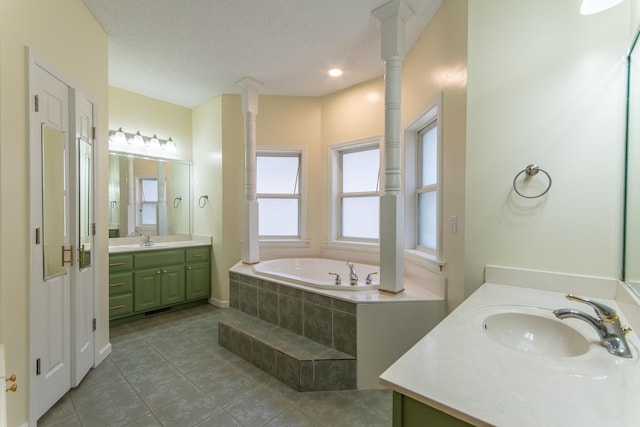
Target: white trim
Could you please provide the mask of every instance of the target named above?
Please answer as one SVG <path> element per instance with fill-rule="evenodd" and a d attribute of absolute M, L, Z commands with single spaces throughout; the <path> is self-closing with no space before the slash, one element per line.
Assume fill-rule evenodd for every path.
<path fill-rule="evenodd" d="M 417 175 L 418 171 L 417 163 L 418 143 L 417 135 L 419 131 L 435 120 L 437 129 L 437 160 L 438 164 L 437 185 L 437 223 L 436 250 L 433 254 L 425 252 L 423 258 L 428 259 L 430 254 L 434 257 L 435 264 L 431 263 L 431 269 L 436 265 L 445 265 L 442 259 L 443 249 L 443 226 L 442 222 L 443 202 L 442 180 L 443 174 L 443 120 L 442 116 L 443 108 L 443 95 L 441 91 L 426 104 L 425 108 L 404 128 L 404 167 L 405 171 L 404 178 L 405 206 L 405 249 L 417 251 L 417 221 L 418 209 L 416 193 L 418 179 Z"/>
<path fill-rule="evenodd" d="M 219 308 L 229 308 L 229 300 L 222 300 L 211 297 L 208 301 L 209 304 Z"/>
<path fill-rule="evenodd" d="M 112 346 L 110 342 L 108 342 L 105 346 L 100 349 L 96 354 L 95 366 L 97 366 L 101 363 L 111 354 L 112 350 Z"/>
<path fill-rule="evenodd" d="M 328 241 L 324 241 L 325 248 L 330 249 L 350 250 L 355 252 L 372 253 L 379 254 L 380 248 L 378 243 L 359 242 L 353 241 L 333 240 Z"/>
<path fill-rule="evenodd" d="M 310 240 L 294 239 L 267 239 L 259 241 L 260 247 L 280 247 L 305 248 L 310 247 L 311 242 Z"/>
<path fill-rule="evenodd" d="M 339 163 L 340 153 L 354 149 L 368 149 L 379 148 L 381 157 L 380 162 L 380 168 L 383 163 L 383 152 L 382 148 L 383 138 L 383 134 L 346 142 L 337 143 L 329 146 L 328 149 L 329 158 L 328 160 L 329 166 L 330 186 L 328 194 L 329 217 L 328 220 L 328 241 L 338 241 L 340 234 L 340 217 L 339 198 L 340 192 L 338 186 L 339 186 L 341 170 Z M 384 176 L 381 170 L 379 170 L 380 187 L 378 192 L 380 195 L 380 189 L 383 188 L 383 180 Z M 378 239 L 370 239 L 377 245 Z M 354 242 L 354 240 L 345 240 L 345 242 Z"/>
<path fill-rule="evenodd" d="M 300 173 L 298 186 L 299 192 L 299 201 L 300 205 L 299 214 L 299 240 L 304 241 L 308 237 L 307 228 L 307 219 L 308 205 L 307 200 L 308 182 L 307 178 L 308 172 L 307 148 L 303 146 L 270 146 L 258 145 L 256 148 L 256 159 L 261 153 L 289 155 L 294 154 L 299 155 L 299 163 Z M 266 241 L 279 240 L 270 236 L 262 240 L 259 235 L 259 245 Z M 282 240 L 287 241 L 297 240 L 288 236 L 284 236 Z M 258 198 L 258 194 L 256 190 L 256 198 Z"/>
<path fill-rule="evenodd" d="M 433 255 L 419 250 L 413 249 L 405 249 L 404 254 L 404 258 L 405 262 L 408 262 L 417 266 L 439 274 L 442 272 L 443 266 L 447 263 L 443 260 L 439 260 Z"/>

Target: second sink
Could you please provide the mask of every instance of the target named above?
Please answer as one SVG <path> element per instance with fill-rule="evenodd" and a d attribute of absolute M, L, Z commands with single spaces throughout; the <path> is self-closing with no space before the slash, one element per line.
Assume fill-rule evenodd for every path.
<path fill-rule="evenodd" d="M 574 357 L 586 353 L 589 348 L 589 342 L 584 336 L 571 327 L 557 320 L 534 314 L 518 312 L 503 312 L 490 315 L 484 319 L 482 326 L 487 336 L 497 343 L 510 349 L 533 355 L 556 357 Z"/>

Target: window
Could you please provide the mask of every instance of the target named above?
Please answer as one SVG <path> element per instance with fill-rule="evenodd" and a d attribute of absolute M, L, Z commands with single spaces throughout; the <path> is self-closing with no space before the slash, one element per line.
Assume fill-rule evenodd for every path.
<path fill-rule="evenodd" d="M 442 120 L 439 110 L 441 95 L 431 103 L 431 107 L 406 128 L 404 134 L 405 148 L 405 241 L 407 250 L 416 250 L 415 254 L 421 253 L 441 265 L 442 260 L 441 235 L 441 222 L 442 200 L 441 190 L 442 182 L 442 159 L 441 126 Z"/>
<path fill-rule="evenodd" d="M 338 190 L 339 231 L 338 238 L 344 240 L 357 240 L 370 241 L 379 239 L 379 220 L 380 150 L 377 143 L 374 145 L 361 146 L 337 151 L 339 175 Z"/>
<path fill-rule="evenodd" d="M 153 178 L 138 178 L 139 189 L 138 187 L 139 192 L 138 196 L 140 209 L 139 225 L 144 226 L 155 226 L 157 222 L 158 185 L 157 179 Z"/>
<path fill-rule="evenodd" d="M 438 164 L 437 121 L 434 121 L 418 132 L 418 163 L 417 167 L 418 171 L 417 202 L 417 245 L 419 249 L 423 249 L 431 253 L 435 253 L 437 249 L 438 231 L 438 223 L 437 219 L 438 205 L 438 174 L 439 176 Z"/>
<path fill-rule="evenodd" d="M 300 223 L 301 210 L 300 177 L 301 154 L 299 152 L 293 153 L 274 153 L 262 152 L 257 154 L 256 165 L 257 200 L 259 204 L 259 237 L 264 238 L 301 238 Z"/>

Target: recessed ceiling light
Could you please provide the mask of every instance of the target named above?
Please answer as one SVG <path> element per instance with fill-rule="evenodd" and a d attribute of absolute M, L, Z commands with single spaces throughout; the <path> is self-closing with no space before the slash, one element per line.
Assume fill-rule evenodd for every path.
<path fill-rule="evenodd" d="M 328 74 L 333 77 L 338 77 L 342 75 L 343 74 L 343 70 L 338 68 L 333 68 L 328 71 Z"/>

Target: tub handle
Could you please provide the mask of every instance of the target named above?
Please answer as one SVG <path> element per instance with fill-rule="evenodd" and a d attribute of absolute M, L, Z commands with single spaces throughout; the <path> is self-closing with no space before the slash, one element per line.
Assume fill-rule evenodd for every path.
<path fill-rule="evenodd" d="M 337 273 L 330 272 L 327 274 L 331 275 L 335 275 L 335 283 L 336 285 L 340 285 L 341 283 L 341 276 Z"/>
<path fill-rule="evenodd" d="M 372 277 L 374 275 L 378 274 L 378 272 L 371 272 L 373 273 L 369 273 L 366 277 L 365 282 L 367 285 L 371 285 L 373 280 Z"/>

